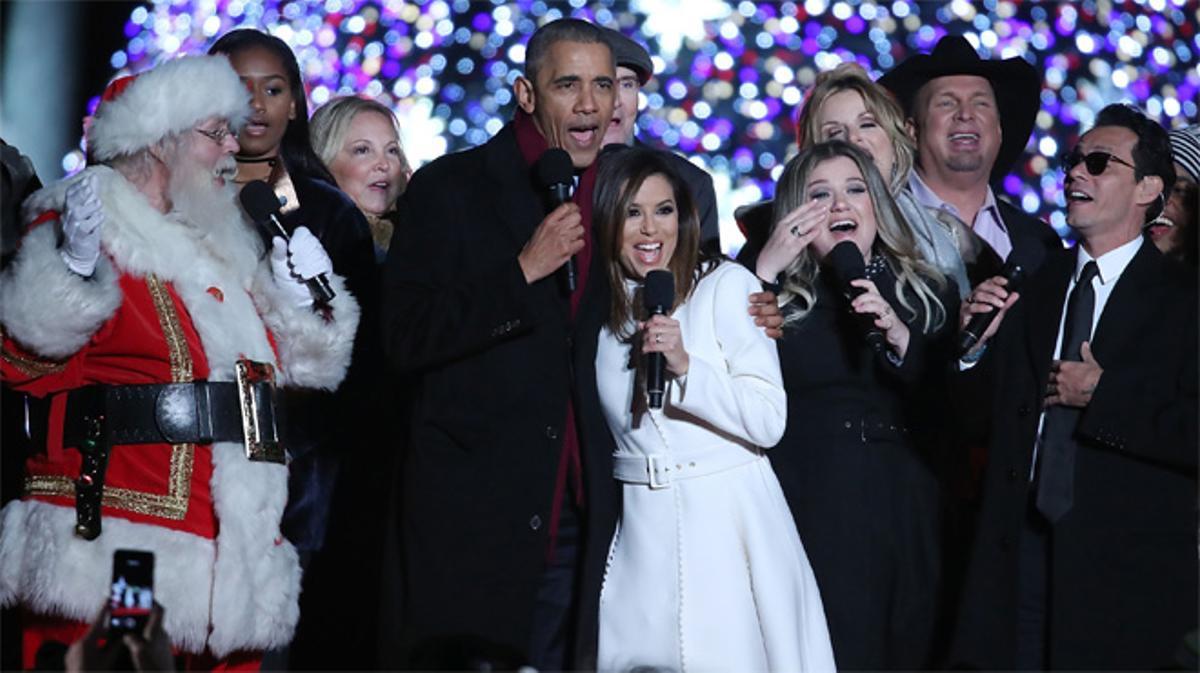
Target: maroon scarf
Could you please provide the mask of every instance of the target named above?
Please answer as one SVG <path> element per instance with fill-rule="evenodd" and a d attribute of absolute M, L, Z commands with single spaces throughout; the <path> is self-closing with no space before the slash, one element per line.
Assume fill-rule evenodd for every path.
<path fill-rule="evenodd" d="M 584 497 L 580 445 L 572 399 L 568 397 L 567 415 L 564 424 L 563 443 L 559 458 L 548 532 L 547 563 L 553 560 L 557 538 L 562 505 L 570 482 L 574 503 L 581 508 L 584 503 Z M 574 320 L 587 284 L 592 260 L 592 204 L 597 168 L 594 161 L 583 173 L 571 199 L 580 209 L 584 235 L 584 247 L 575 255 L 577 274 L 576 288 L 570 297 L 570 318 Z M 534 124 L 533 118 L 518 108 L 514 118 L 514 128 L 519 148 L 526 165 L 532 170 L 540 157 L 548 148 L 548 142 Z"/>

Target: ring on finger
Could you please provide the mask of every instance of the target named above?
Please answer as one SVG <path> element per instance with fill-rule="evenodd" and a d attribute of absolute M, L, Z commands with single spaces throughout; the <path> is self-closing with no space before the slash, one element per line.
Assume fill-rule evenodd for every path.
<path fill-rule="evenodd" d="M 656 334 L 654 339 L 656 344 L 661 344 L 662 342 L 662 335 L 660 334 Z"/>

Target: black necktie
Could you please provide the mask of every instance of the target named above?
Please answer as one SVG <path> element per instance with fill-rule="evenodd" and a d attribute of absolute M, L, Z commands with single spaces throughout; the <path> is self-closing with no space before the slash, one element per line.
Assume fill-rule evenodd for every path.
<path fill-rule="evenodd" d="M 1073 494 L 1075 443 L 1073 436 L 1081 412 L 1078 408 L 1056 405 L 1045 411 L 1036 504 L 1039 511 L 1052 523 L 1058 521 L 1072 506 Z M 1095 261 L 1089 261 L 1084 267 L 1068 301 L 1063 330 L 1063 340 L 1059 359 L 1065 361 L 1081 361 L 1081 347 L 1083 342 L 1090 339 L 1095 301 L 1092 279 L 1098 274 L 1098 268 Z"/>

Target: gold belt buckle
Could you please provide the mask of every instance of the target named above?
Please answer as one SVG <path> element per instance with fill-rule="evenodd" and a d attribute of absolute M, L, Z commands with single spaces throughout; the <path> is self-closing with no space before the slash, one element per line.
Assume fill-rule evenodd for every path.
<path fill-rule="evenodd" d="M 278 430 L 274 425 L 276 421 L 274 415 L 276 396 L 274 368 L 272 364 L 240 359 L 236 363 L 237 384 L 240 406 L 245 452 L 248 460 L 285 464 L 285 449 L 278 440 Z M 272 427 L 268 428 L 261 427 L 259 420 L 260 405 L 270 405 L 272 413 L 269 417 Z M 265 396 L 257 395 L 255 385 L 261 383 L 266 383 Z"/>

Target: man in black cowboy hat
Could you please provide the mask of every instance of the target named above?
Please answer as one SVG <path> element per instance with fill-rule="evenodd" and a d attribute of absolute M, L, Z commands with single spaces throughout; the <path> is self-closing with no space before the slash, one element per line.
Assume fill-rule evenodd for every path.
<path fill-rule="evenodd" d="M 931 54 L 915 54 L 878 80 L 897 96 L 915 128 L 919 160 L 910 180 L 913 192 L 922 204 L 938 213 L 940 220 L 955 228 L 972 285 L 994 274 L 1004 260 L 1021 264 L 1028 273 L 1041 264 L 1047 252 L 1062 245 L 1051 227 L 995 196 L 990 184 L 1004 177 L 1022 153 L 1032 131 L 1039 107 L 1040 77 L 1036 69 L 1019 56 L 998 61 L 981 59 L 967 40 L 960 36 L 946 36 L 940 40 Z"/>
<path fill-rule="evenodd" d="M 613 52 L 616 64 L 617 84 L 617 100 L 612 119 L 603 141 L 606 146 L 611 144 L 647 146 L 635 137 L 640 88 L 651 80 L 654 72 L 651 57 L 644 47 L 617 30 L 602 27 L 602 31 Z M 704 249 L 716 253 L 720 253 L 718 213 L 712 178 L 708 173 L 681 156 L 670 152 L 664 152 L 671 157 L 673 167 L 688 185 L 693 197 L 701 225 L 701 244 Z"/>

